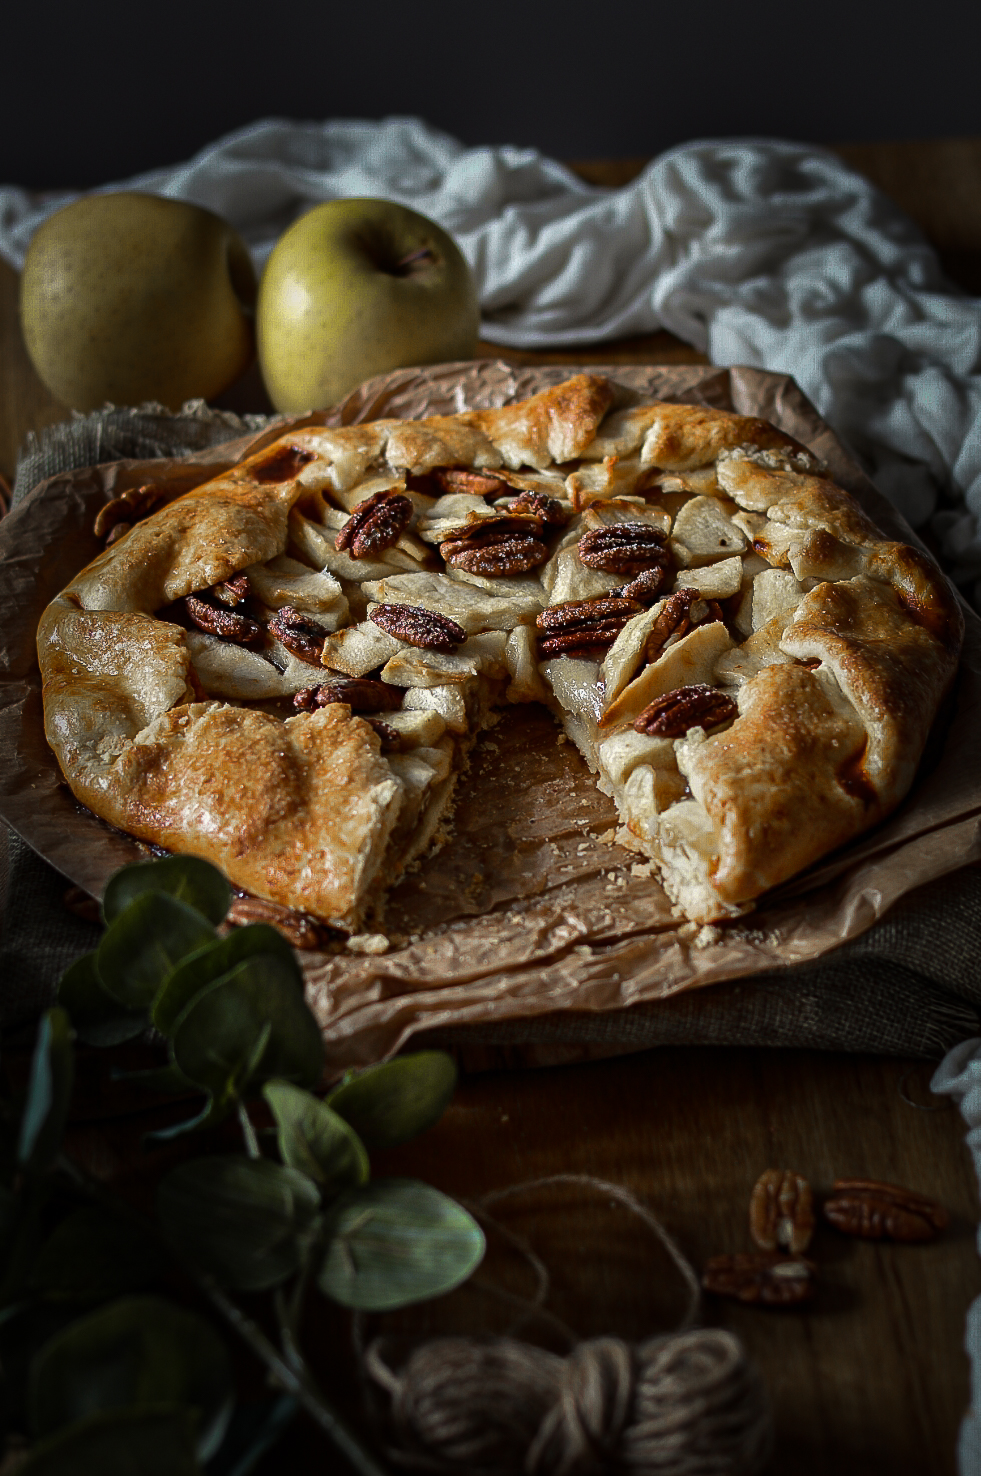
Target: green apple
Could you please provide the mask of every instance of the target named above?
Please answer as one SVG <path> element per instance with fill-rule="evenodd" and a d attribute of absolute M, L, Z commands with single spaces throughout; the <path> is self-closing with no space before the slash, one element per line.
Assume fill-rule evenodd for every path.
<path fill-rule="evenodd" d="M 224 220 L 200 206 L 141 193 L 121 192 L 86 197 L 57 212 L 39 227 L 28 248 L 21 283 L 21 317 L 26 347 L 41 379 L 58 398 L 79 410 L 95 409 L 107 401 L 126 405 L 154 399 L 175 410 L 189 397 L 213 398 L 246 371 L 255 353 L 251 313 L 256 293 L 255 273 L 244 242 Z"/>
<path fill-rule="evenodd" d="M 260 366 L 269 396 L 279 412 L 295 412 L 323 408 L 337 401 L 366 378 L 400 367 L 473 357 L 479 329 L 479 302 L 470 269 L 452 238 L 429 219 L 399 204 L 379 199 L 350 198 L 331 201 L 314 208 L 286 231 L 272 251 L 260 284 L 257 311 L 257 335 Z"/>

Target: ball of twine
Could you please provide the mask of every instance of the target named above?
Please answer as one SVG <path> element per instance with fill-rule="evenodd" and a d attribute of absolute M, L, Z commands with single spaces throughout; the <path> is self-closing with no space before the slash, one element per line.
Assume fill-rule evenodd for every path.
<path fill-rule="evenodd" d="M 396 1372 L 385 1360 L 379 1338 L 363 1354 L 365 1371 L 389 1394 L 391 1422 L 399 1448 L 389 1453 L 401 1464 L 447 1476 L 600 1476 L 606 1472 L 637 1476 L 747 1476 L 762 1469 L 772 1450 L 772 1421 L 765 1385 L 736 1337 L 724 1330 L 690 1328 L 699 1292 L 695 1272 L 658 1221 L 625 1190 L 587 1176 L 561 1175 L 503 1191 L 498 1197 L 555 1181 L 585 1184 L 619 1200 L 645 1220 L 668 1249 L 693 1294 L 682 1331 L 652 1338 L 633 1346 L 610 1336 L 576 1343 L 565 1357 L 512 1338 L 445 1337 L 424 1342 Z"/>

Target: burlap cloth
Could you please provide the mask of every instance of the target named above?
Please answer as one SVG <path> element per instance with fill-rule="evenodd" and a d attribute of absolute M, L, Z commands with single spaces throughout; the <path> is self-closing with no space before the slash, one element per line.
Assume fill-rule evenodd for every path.
<path fill-rule="evenodd" d="M 869 931 L 815 961 L 679 993 L 669 998 L 604 1013 L 565 1011 L 472 1026 L 462 1025 L 415 1035 L 414 1042 L 455 1047 L 468 1067 L 558 1063 L 670 1044 L 806 1047 L 936 1058 L 956 1042 L 981 1031 L 981 872 L 969 865 L 906 895 Z M 0 1025 L 24 1023 L 50 1002 L 58 979 L 69 962 L 96 943 L 100 929 L 73 916 L 63 904 L 67 880 L 15 835 L 0 828 Z M 197 405 L 176 416 L 152 407 L 82 416 L 30 438 L 19 461 L 13 499 L 15 505 L 46 478 L 78 468 L 120 460 L 178 456 L 233 440 L 264 425 L 262 417 L 241 418 Z"/>

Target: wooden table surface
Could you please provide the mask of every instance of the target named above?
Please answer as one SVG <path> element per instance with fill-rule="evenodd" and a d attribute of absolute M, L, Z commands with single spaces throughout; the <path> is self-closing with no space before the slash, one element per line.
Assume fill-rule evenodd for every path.
<path fill-rule="evenodd" d="M 453 1194 L 474 1197 L 512 1183 L 558 1172 L 584 1172 L 627 1186 L 659 1215 L 697 1268 L 713 1253 L 750 1248 L 746 1224 L 749 1190 L 764 1167 L 794 1167 L 822 1190 L 838 1175 L 871 1176 L 904 1183 L 939 1198 L 952 1213 L 951 1227 L 933 1246 L 911 1247 L 864 1243 L 819 1230 L 812 1251 L 822 1270 L 819 1295 L 807 1311 L 765 1312 L 706 1299 L 705 1319 L 734 1329 L 758 1361 L 773 1397 L 779 1441 L 772 1471 L 843 1476 L 945 1476 L 954 1471 L 957 1428 L 968 1398 L 967 1362 L 962 1349 L 965 1311 L 981 1290 L 981 1267 L 974 1244 L 979 1195 L 957 1112 L 911 1107 L 899 1090 L 928 1106 L 929 1064 L 791 1050 L 671 1048 L 601 1062 L 539 1071 L 489 1073 L 464 1079 L 444 1120 L 430 1134 L 376 1162 L 377 1171 L 417 1174 Z M 498 1212 L 500 1220 L 530 1238 L 552 1272 L 552 1308 L 583 1336 L 611 1333 L 635 1340 L 673 1327 L 684 1305 L 676 1274 L 646 1229 L 601 1197 L 565 1188 L 538 1191 Z M 840 152 L 903 205 L 937 245 L 952 279 L 981 293 L 981 139 L 842 147 Z M 10 479 L 24 434 L 68 414 L 39 383 L 25 355 L 16 316 L 17 274 L 0 263 L 0 471 Z M 502 355 L 519 362 L 705 362 L 695 351 L 665 332 L 588 349 Z M 133 1144 L 145 1120 L 100 1121 L 97 1114 L 75 1128 L 76 1148 L 107 1178 L 137 1173 Z M 450 1327 L 497 1328 L 492 1301 L 469 1288 L 403 1316 L 402 1324 L 426 1333 Z M 354 1400 L 344 1318 L 320 1302 L 311 1310 L 310 1347 L 322 1370 Z M 301 1420 L 259 1468 L 262 1473 L 336 1470 L 315 1432 Z M 595 183 L 626 183 L 645 161 L 629 160 L 576 166 Z M 223 399 L 235 408 L 264 408 L 262 385 L 254 372 Z"/>

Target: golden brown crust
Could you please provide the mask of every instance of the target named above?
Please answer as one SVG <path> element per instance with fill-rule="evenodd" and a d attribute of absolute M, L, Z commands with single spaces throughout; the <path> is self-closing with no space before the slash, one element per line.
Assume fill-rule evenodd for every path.
<path fill-rule="evenodd" d="M 924 626 L 913 620 L 890 585 L 861 575 L 851 581 L 821 584 L 803 599 L 780 644 L 783 651 L 799 660 L 819 660 L 830 670 L 864 724 L 869 742 L 863 768 L 882 810 L 892 808 L 909 788 L 939 703 L 952 677 L 953 665 L 949 653 Z"/>
<path fill-rule="evenodd" d="M 496 469 L 502 465 L 502 455 L 476 422 L 454 417 L 434 417 L 422 422 L 388 422 L 384 455 L 393 468 L 424 474 L 435 467 L 464 467 Z"/>
<path fill-rule="evenodd" d="M 121 757 L 116 767 L 116 814 L 107 816 L 129 832 L 172 850 L 197 854 L 217 863 L 244 889 L 324 918 L 340 927 L 354 927 L 358 914 L 352 900 L 361 898 L 378 870 L 399 807 L 399 791 L 387 765 L 379 756 L 379 741 L 368 725 L 338 704 L 282 722 L 264 713 L 226 705 L 198 704 L 175 707 Z"/>
<path fill-rule="evenodd" d="M 491 410 L 471 412 L 461 417 L 467 424 L 479 427 L 501 451 L 507 464 L 514 468 L 526 465 L 541 469 L 553 462 L 561 464 L 579 457 L 593 440 L 600 424 L 613 399 L 613 388 L 607 380 L 595 375 L 582 374 L 517 404 Z"/>
<path fill-rule="evenodd" d="M 642 449 L 642 462 L 669 471 L 691 471 L 715 462 L 722 453 L 740 448 L 798 450 L 797 443 L 767 421 L 697 406 L 686 406 L 662 403 L 657 405 Z"/>
<path fill-rule="evenodd" d="M 872 548 L 865 569 L 872 578 L 889 582 L 903 608 L 916 623 L 923 626 L 955 661 L 960 651 L 965 629 L 963 612 L 950 585 L 934 564 L 922 551 L 905 544 L 882 542 Z"/>
<path fill-rule="evenodd" d="M 799 665 L 770 665 L 740 691 L 740 716 L 728 731 L 697 746 L 680 762 L 692 790 L 718 828 L 719 859 L 711 883 L 723 901 L 736 905 L 752 899 L 859 832 L 882 812 L 877 805 L 870 817 L 865 795 L 857 795 L 848 781 L 853 763 L 864 753 L 866 734 L 861 721 L 816 674 Z M 847 782 L 837 782 L 839 771 Z"/>
<path fill-rule="evenodd" d="M 87 567 L 49 607 L 38 630 L 47 735 L 75 794 L 98 814 L 136 836 L 214 860 L 238 886 L 354 930 L 374 889 L 392 879 L 385 849 L 435 824 L 422 795 L 452 790 L 451 734 L 467 732 L 466 682 L 500 682 L 505 638 L 544 605 L 590 595 L 576 580 L 616 584 L 578 565 L 575 540 L 600 510 L 612 517 L 617 494 L 659 498 L 658 473 L 669 496 L 646 512 L 668 535 L 681 498 L 695 499 L 672 547 L 681 559 L 686 527 L 721 495 L 733 536 L 677 577 L 733 597 L 727 625 L 710 622 L 649 659 L 637 648 L 608 702 L 587 680 L 570 730 L 595 759 L 598 742 L 616 766 L 607 772 L 629 826 L 660 865 L 667 887 L 699 922 L 730 914 L 886 815 L 909 789 L 934 715 L 954 673 L 964 627 L 959 607 L 940 571 L 920 551 L 889 541 L 794 441 L 764 421 L 697 406 L 656 403 L 608 412 L 615 394 L 608 381 L 585 373 L 516 405 L 423 421 L 297 431 L 147 518 Z M 592 505 L 577 527 L 548 534 L 559 547 L 538 578 L 452 586 L 467 620 L 467 643 L 450 656 L 407 647 L 366 619 L 354 629 L 347 596 L 360 612 L 389 583 L 406 602 L 432 609 L 433 549 L 457 522 L 489 514 L 472 500 L 421 498 L 417 532 L 360 564 L 333 546 L 336 531 L 363 496 L 439 467 L 500 469 L 513 481 L 563 493 L 569 518 Z M 359 678 L 381 669 L 434 694 L 397 715 L 418 732 L 412 753 L 387 761 L 371 726 L 337 703 L 288 717 L 206 699 L 189 654 L 215 640 L 167 621 L 166 606 L 250 568 L 279 609 L 313 581 L 305 609 L 322 624 L 332 661 Z M 728 730 L 649 749 L 629 729 L 638 701 L 684 684 L 697 646 L 697 680 L 738 690 L 739 716 Z M 280 670 L 253 653 L 239 663 L 269 673 L 269 691 L 279 698 L 311 685 L 310 668 Z M 236 681 L 234 648 L 221 647 L 223 681 Z M 288 548 L 308 565 L 280 558 Z"/>

